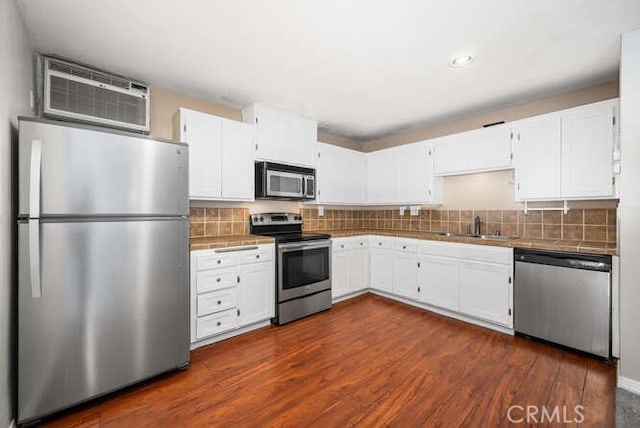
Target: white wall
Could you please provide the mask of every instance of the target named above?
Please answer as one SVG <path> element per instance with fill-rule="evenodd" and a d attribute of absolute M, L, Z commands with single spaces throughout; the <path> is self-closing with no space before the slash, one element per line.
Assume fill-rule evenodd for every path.
<path fill-rule="evenodd" d="M 640 312 L 638 308 L 640 301 L 640 228 L 640 29 L 623 35 L 622 44 L 620 91 L 621 107 L 621 120 L 620 124 L 622 161 L 621 169 L 619 217 L 620 225 L 619 234 L 619 243 L 621 270 L 620 297 L 621 325 L 621 347 L 620 376 L 639 383 L 635 387 L 640 386 L 640 335 L 638 331 L 640 324 Z"/>
<path fill-rule="evenodd" d="M 14 343 L 12 338 L 15 291 L 15 286 L 13 274 L 14 216 L 16 209 L 13 203 L 12 188 L 12 157 L 14 153 L 17 125 L 16 116 L 31 114 L 29 107 L 29 92 L 32 87 L 32 54 L 28 36 L 26 31 L 15 0 L 0 0 L 0 7 L 0 427 L 7 427 L 13 418 L 14 370 L 12 371 Z"/>

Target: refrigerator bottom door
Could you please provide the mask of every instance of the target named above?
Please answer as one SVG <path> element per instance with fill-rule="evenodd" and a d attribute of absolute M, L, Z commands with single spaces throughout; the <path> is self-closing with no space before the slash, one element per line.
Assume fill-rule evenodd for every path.
<path fill-rule="evenodd" d="M 188 222 L 184 219 L 145 221 L 132 219 L 118 221 L 40 222 L 39 229 L 41 296 L 34 295 L 31 288 L 29 233 L 38 229 L 19 224 L 18 399 L 18 423 L 32 420 L 183 365 L 189 363 Z"/>

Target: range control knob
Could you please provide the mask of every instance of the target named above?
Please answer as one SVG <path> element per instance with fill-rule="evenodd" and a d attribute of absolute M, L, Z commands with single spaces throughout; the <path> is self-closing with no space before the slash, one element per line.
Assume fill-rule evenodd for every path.
<path fill-rule="evenodd" d="M 294 220 L 299 221 L 303 220 L 302 219 L 302 217 L 298 215 L 296 216 L 294 216 Z"/>
<path fill-rule="evenodd" d="M 260 216 L 259 219 L 260 222 L 263 222 L 264 221 L 264 217 L 262 216 Z"/>

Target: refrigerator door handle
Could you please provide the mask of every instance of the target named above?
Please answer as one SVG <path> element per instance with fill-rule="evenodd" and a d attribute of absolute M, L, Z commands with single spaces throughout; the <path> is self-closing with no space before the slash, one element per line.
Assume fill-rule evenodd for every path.
<path fill-rule="evenodd" d="M 31 149 L 30 177 L 29 186 L 29 218 L 38 218 L 40 215 L 40 204 L 41 172 L 42 141 L 33 139 Z"/>
<path fill-rule="evenodd" d="M 40 227 L 39 219 L 29 219 L 29 264 L 32 298 L 40 298 L 42 293 L 40 271 L 40 236 L 39 225 Z"/>

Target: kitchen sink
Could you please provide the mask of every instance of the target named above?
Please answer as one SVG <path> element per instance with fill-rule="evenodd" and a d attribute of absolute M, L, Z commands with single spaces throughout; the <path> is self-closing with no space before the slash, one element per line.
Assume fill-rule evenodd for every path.
<path fill-rule="evenodd" d="M 482 235 L 471 234 L 467 234 L 451 232 L 433 232 L 435 235 L 449 237 L 456 237 L 475 238 L 485 240 L 503 241 L 507 241 L 517 239 L 517 237 L 504 236 L 498 235 L 488 235 L 480 234 Z"/>

